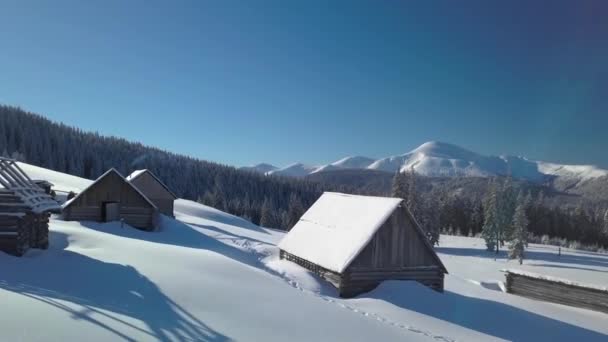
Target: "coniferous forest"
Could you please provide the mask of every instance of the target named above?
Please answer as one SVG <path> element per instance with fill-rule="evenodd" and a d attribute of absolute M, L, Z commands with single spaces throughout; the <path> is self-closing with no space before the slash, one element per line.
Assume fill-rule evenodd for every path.
<path fill-rule="evenodd" d="M 110 168 L 114 167 L 125 176 L 138 169 L 149 169 L 171 188 L 179 197 L 198 201 L 265 226 L 285 229 L 293 225 L 303 213 L 320 195 L 325 190 L 348 191 L 342 187 L 321 184 L 283 177 L 266 177 L 258 173 L 242 171 L 232 167 L 176 154 L 114 137 L 103 136 L 51 121 L 39 115 L 27 112 L 19 108 L 7 106 L 0 106 L 0 151 L 2 155 L 42 167 L 94 180 Z"/>
<path fill-rule="evenodd" d="M 270 176 L 185 156 L 114 137 L 105 136 L 51 121 L 40 115 L 27 112 L 17 107 L 0 106 L 0 154 L 46 168 L 94 180 L 112 166 L 125 176 L 134 170 L 146 168 L 158 175 L 179 197 L 197 201 L 268 227 L 287 229 L 293 226 L 308 207 L 325 191 L 335 191 L 373 195 L 391 195 L 403 198 L 426 231 L 432 243 L 438 243 L 439 233 L 475 236 L 483 234 L 484 223 L 487 223 L 491 199 L 497 196 L 493 191 L 506 180 L 487 180 L 487 186 L 482 191 L 466 192 L 470 180 L 454 178 L 446 182 L 434 182 L 408 172 L 395 176 L 391 194 L 371 188 L 274 176 Z M 608 209 L 604 203 L 579 205 L 575 207 L 564 206 L 545 197 L 542 191 L 514 181 L 513 197 L 520 191 L 529 197 L 525 209 L 530 241 L 577 247 L 579 243 L 595 250 L 608 247 Z"/>

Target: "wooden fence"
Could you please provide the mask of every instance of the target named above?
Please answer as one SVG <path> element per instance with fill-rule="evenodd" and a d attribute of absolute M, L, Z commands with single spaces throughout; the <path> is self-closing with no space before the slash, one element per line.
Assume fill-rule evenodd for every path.
<path fill-rule="evenodd" d="M 604 289 L 600 287 L 588 286 L 553 278 L 509 270 L 506 271 L 506 284 L 507 292 L 525 297 L 566 305 L 584 308 L 601 312 L 608 313 L 608 289 Z"/>

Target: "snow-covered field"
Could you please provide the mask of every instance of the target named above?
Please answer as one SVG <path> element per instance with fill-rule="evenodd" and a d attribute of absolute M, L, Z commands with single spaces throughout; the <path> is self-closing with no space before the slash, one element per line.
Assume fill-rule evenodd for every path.
<path fill-rule="evenodd" d="M 385 283 L 372 292 L 353 299 L 340 299 L 333 288 L 298 266 L 278 259 L 277 243 L 284 237 L 282 232 L 259 227 L 239 218 L 190 201 L 178 200 L 176 204 L 176 219 L 163 218 L 160 231 L 149 233 L 111 223 L 67 222 L 56 219 L 51 220 L 51 247 L 48 251 L 30 250 L 22 259 L 0 253 L 0 339 L 9 341 L 32 340 L 183 340 L 197 341 L 220 340 L 271 341 L 460 341 L 483 340 L 546 341 L 608 341 L 608 315 L 592 311 L 536 301 L 501 292 L 504 275 L 500 269 L 513 268 L 598 285 L 608 284 L 608 255 L 563 250 L 560 259 L 554 247 L 532 245 L 523 266 L 485 252 L 480 239 L 443 236 L 437 251 L 451 274 L 446 276 L 446 291 L 442 295 L 415 283 L 393 281 Z M 91 181 L 32 167 L 26 170 L 32 178 L 43 178 L 55 183 L 60 190 L 79 190 Z"/>

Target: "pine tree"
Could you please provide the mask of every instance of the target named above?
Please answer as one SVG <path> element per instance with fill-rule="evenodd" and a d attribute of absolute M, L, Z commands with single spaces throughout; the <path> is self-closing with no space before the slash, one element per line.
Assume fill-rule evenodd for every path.
<path fill-rule="evenodd" d="M 482 228 L 482 237 L 484 238 L 488 252 L 494 250 L 498 255 L 499 247 L 499 241 L 500 237 L 498 225 L 499 225 L 498 218 L 498 192 L 496 180 L 492 179 L 489 185 L 488 192 L 484 200 L 484 222 Z"/>
<path fill-rule="evenodd" d="M 511 239 L 512 231 L 512 223 L 517 203 L 516 202 L 517 198 L 513 186 L 511 177 L 507 177 L 499 193 L 497 210 L 498 214 L 498 227 L 500 238 L 500 245 L 502 246 L 507 241 Z"/>
<path fill-rule="evenodd" d="M 276 210 L 269 199 L 266 197 L 261 208 L 260 219 L 260 225 L 264 227 L 273 228 L 277 228 L 278 226 L 275 212 Z"/>
<path fill-rule="evenodd" d="M 392 192 L 392 197 L 407 199 L 409 186 L 408 181 L 407 174 L 397 171 L 393 177 Z"/>
<path fill-rule="evenodd" d="M 602 230 L 603 234 L 607 239 L 608 237 L 608 209 L 607 209 L 604 215 L 603 220 L 603 228 Z"/>
<path fill-rule="evenodd" d="M 406 200 L 406 205 L 410 210 L 414 217 L 419 217 L 421 213 L 421 208 L 422 206 L 420 202 L 421 198 L 418 193 L 416 185 L 416 176 L 415 171 L 412 166 L 411 171 L 406 172 L 408 181 L 407 187 L 408 185 L 407 196 L 403 198 Z"/>
<path fill-rule="evenodd" d="M 290 197 L 288 209 L 288 223 L 286 228 L 289 230 L 298 222 L 300 218 L 304 213 L 304 208 L 299 198 L 293 193 Z"/>
<path fill-rule="evenodd" d="M 523 263 L 525 246 L 526 248 L 528 241 L 528 219 L 526 215 L 526 210 L 529 205 L 530 196 L 524 199 L 521 191 L 516 201 L 517 204 L 512 222 L 512 232 L 509 243 L 509 259 L 519 259 L 520 266 Z"/>

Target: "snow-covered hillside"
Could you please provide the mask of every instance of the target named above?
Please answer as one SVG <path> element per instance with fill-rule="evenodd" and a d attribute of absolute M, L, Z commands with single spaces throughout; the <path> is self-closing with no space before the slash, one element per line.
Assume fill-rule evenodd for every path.
<path fill-rule="evenodd" d="M 255 165 L 242 167 L 240 168 L 241 170 L 250 171 L 256 172 L 264 174 L 275 170 L 279 168 L 275 166 L 270 164 L 264 163 L 260 163 Z"/>
<path fill-rule="evenodd" d="M 499 340 L 534 341 L 604 341 L 608 339 L 607 314 L 536 301 L 507 294 L 500 290 L 504 276 L 500 269 L 513 268 L 596 284 L 608 284 L 608 255 L 563 250 L 560 259 L 554 247 L 531 245 L 524 267 L 505 260 L 502 254 L 497 260 L 483 250 L 483 240 L 442 236 L 438 253 L 451 274 L 446 275 L 445 293 L 437 293 L 416 283 L 392 281 L 384 283 L 374 291 L 353 299 L 339 299 L 334 288 L 295 264 L 278 259 L 277 243 L 285 236 L 283 232 L 256 226 L 242 219 L 188 200 L 176 200 L 176 220 L 163 217 L 159 232 L 144 232 L 115 223 L 65 222 L 55 218 L 51 222 L 51 247 L 48 251 L 30 250 L 22 259 L 0 253 L 0 300 L 4 314 L 0 320 L 2 340 L 19 341 L 44 340 L 79 340 L 96 341 L 119 340 L 207 341 L 216 340 L 265 341 L 444 341 Z M 38 168 L 27 169 L 33 178 L 43 178 L 67 188 L 82 190 L 90 181 Z"/>
<path fill-rule="evenodd" d="M 413 169 L 419 174 L 427 176 L 471 176 L 484 177 L 500 175 L 512 175 L 513 177 L 534 182 L 539 182 L 555 177 L 559 177 L 577 180 L 587 180 L 608 175 L 608 171 L 592 165 L 566 165 L 530 160 L 524 157 L 512 156 L 484 156 L 452 144 L 434 141 L 423 144 L 411 151 L 402 155 L 392 156 L 376 160 L 365 157 L 347 157 L 330 164 L 307 167 L 301 164 L 293 164 L 287 167 L 275 169 L 266 173 L 269 174 L 302 177 L 316 172 L 340 169 L 370 169 L 391 172 L 403 171 Z"/>

